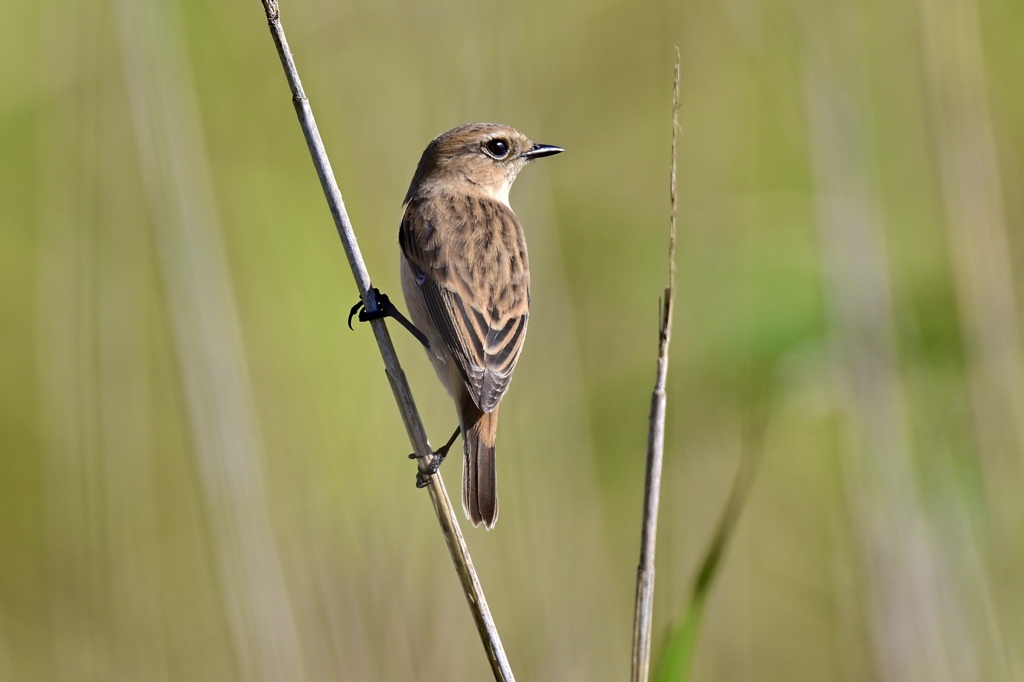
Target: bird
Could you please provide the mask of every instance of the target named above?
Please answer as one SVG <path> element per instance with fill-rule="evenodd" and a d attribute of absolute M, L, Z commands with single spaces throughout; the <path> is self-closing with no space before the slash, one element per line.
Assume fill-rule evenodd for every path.
<path fill-rule="evenodd" d="M 524 345 L 530 311 L 530 276 L 527 246 L 523 228 L 509 204 L 509 191 L 519 172 L 532 160 L 564 152 L 561 147 L 536 143 L 512 127 L 491 123 L 474 123 L 456 127 L 434 138 L 424 150 L 404 199 L 399 234 L 401 287 L 413 323 L 425 338 L 428 355 L 439 378 L 454 402 L 460 425 L 447 444 L 437 451 L 438 463 L 461 432 L 463 447 L 462 499 L 464 511 L 474 526 L 494 527 L 498 513 L 495 461 L 495 448 L 499 408 Z"/>

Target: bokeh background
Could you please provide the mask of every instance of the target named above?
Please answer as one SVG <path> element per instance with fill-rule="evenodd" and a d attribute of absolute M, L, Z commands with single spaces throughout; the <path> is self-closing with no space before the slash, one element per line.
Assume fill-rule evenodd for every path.
<path fill-rule="evenodd" d="M 668 173 L 674 46 L 681 50 L 678 302 L 672 358 L 655 611 L 655 657 L 678 621 L 742 456 L 760 465 L 709 598 L 693 664 L 694 680 L 893 681 L 1024 680 L 1024 369 L 1020 326 L 1024 253 L 1024 5 L 1017 0 L 777 0 L 524 2 L 285 1 L 282 19 L 375 284 L 398 295 L 396 232 L 401 201 L 422 148 L 435 135 L 463 121 L 500 120 L 569 152 L 525 170 L 511 196 L 528 233 L 533 273 L 533 316 L 526 348 L 504 406 L 499 441 L 501 517 L 495 531 L 467 530 L 469 544 L 516 674 L 523 680 L 619 680 L 627 678 L 648 404 L 654 374 L 659 296 L 667 278 Z M 490 674 L 425 493 L 414 488 L 408 446 L 369 330 L 344 328 L 356 291 L 304 145 L 259 4 L 153 0 L 7 2 L 0 41 L 0 680 L 487 680 Z M 449 434 L 455 415 L 416 342 L 399 331 L 395 340 L 434 442 Z M 442 470 L 455 491 L 459 461 Z"/>

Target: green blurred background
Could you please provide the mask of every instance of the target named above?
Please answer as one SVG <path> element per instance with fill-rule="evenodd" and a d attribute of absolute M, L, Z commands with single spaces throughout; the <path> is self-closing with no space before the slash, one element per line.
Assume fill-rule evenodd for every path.
<path fill-rule="evenodd" d="M 1024 680 L 1024 370 L 1020 324 L 1024 254 L 1024 5 L 1017 0 L 721 0 L 709 2 L 328 2 L 283 3 L 283 22 L 375 284 L 398 295 L 396 230 L 401 200 L 422 148 L 435 135 L 464 121 L 502 121 L 569 152 L 529 167 L 511 195 L 532 248 L 533 308 L 529 340 L 504 406 L 498 449 L 502 516 L 494 532 L 467 530 L 469 545 L 519 680 L 619 680 L 627 678 L 647 414 L 656 353 L 658 297 L 665 283 L 673 46 L 681 48 L 678 301 L 672 359 L 655 612 L 655 657 L 686 605 L 691 584 L 744 453 L 759 458 L 759 470 L 707 605 L 693 670 L 694 680 L 897 681 Z M 153 0 L 7 2 L 0 31 L 0 680 L 483 680 L 490 674 L 425 493 L 413 488 L 414 468 L 370 330 L 344 328 L 356 291 L 303 142 L 259 4 Z M 455 417 L 417 343 L 399 331 L 395 338 L 429 432 L 440 443 Z M 459 461 L 442 469 L 454 492 Z"/>

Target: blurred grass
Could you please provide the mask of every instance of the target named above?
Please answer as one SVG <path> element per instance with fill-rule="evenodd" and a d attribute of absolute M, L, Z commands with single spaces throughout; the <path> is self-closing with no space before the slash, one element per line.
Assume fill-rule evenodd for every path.
<path fill-rule="evenodd" d="M 700 3 L 467 3 L 450 0 L 428 6 L 403 1 L 284 4 L 284 23 L 375 284 L 398 291 L 396 229 L 400 201 L 422 148 L 432 136 L 460 122 L 497 119 L 570 152 L 523 174 L 511 198 L 528 231 L 534 275 L 531 337 L 504 408 L 500 442 L 502 518 L 494 533 L 470 533 L 469 543 L 515 670 L 522 679 L 613 680 L 627 675 L 647 414 L 664 261 L 673 47 L 682 48 L 679 299 L 672 367 L 654 629 L 664 641 L 686 604 L 695 573 L 726 499 L 760 376 L 771 382 L 760 471 L 704 609 L 692 680 L 1024 680 L 1024 452 L 1019 378 L 1024 160 L 1024 44 L 1018 39 L 1024 6 L 1004 0 L 833 4 L 812 0 Z M 0 321 L 0 680 L 273 680 L 282 660 L 304 679 L 483 679 L 487 668 L 413 470 L 372 338 L 343 328 L 354 293 L 257 4 L 62 2 L 12 4 L 0 29 Z M 223 243 L 223 259 L 209 261 L 228 287 L 217 313 L 238 322 L 234 362 L 214 354 L 210 328 L 180 315 L 174 267 L 194 274 L 205 259 L 182 259 L 166 246 L 183 233 Z M 230 495 L 209 483 L 209 461 L 229 448 L 203 446 L 196 400 L 251 421 L 211 424 L 252 439 L 237 454 L 261 471 L 259 490 L 229 476 Z M 453 413 L 413 340 L 396 339 L 430 433 L 448 433 Z M 146 127 L 183 108 L 167 125 L 195 131 L 161 148 L 185 157 L 183 195 L 169 182 L 145 183 L 156 157 L 142 145 Z M 850 369 L 880 359 L 902 425 L 893 450 L 872 446 L 872 377 Z M 212 342 L 195 357 L 217 376 L 235 362 L 244 395 L 198 391 L 183 362 L 183 340 Z M 854 247 L 829 253 L 829 202 L 852 190 L 872 220 L 850 228 Z M 888 320 L 883 355 L 865 346 L 872 325 L 841 315 L 836 291 L 871 292 L 867 321 Z M 138 80 L 132 39 L 179 81 Z M 274 597 L 288 619 L 256 624 L 243 613 Z M 174 212 L 205 195 L 211 204 L 202 225 Z M 129 8 L 170 48 L 160 53 L 151 35 L 131 36 Z M 255 516 L 266 520 L 262 544 L 248 546 Z M 231 494 L 262 500 L 247 512 L 230 506 Z M 256 587 L 278 566 L 273 592 Z"/>

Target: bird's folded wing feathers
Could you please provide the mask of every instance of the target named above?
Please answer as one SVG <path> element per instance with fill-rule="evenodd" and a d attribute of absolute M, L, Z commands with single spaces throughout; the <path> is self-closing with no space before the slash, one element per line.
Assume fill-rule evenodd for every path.
<path fill-rule="evenodd" d="M 518 296 L 509 286 L 493 286 L 495 273 L 481 272 L 479 263 L 464 262 L 470 259 L 452 257 L 453 253 L 464 253 L 468 246 L 461 238 L 463 230 L 446 243 L 441 242 L 431 221 L 433 217 L 429 209 L 410 210 L 407 205 L 400 231 L 401 248 L 415 275 L 431 318 L 451 356 L 454 360 L 477 406 L 484 412 L 492 411 L 505 393 L 522 348 L 529 317 L 528 280 L 518 290 Z M 515 234 L 521 234 L 518 222 L 511 210 L 501 206 L 490 215 L 493 220 L 512 221 Z M 525 262 L 520 264 L 521 277 L 529 280 Z M 526 258 L 524 248 L 522 253 L 508 254 L 509 258 Z"/>

